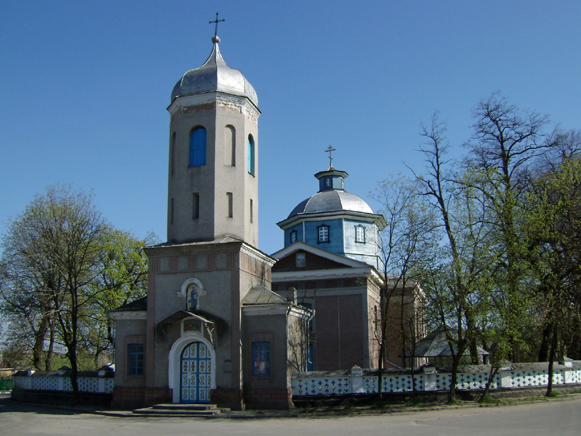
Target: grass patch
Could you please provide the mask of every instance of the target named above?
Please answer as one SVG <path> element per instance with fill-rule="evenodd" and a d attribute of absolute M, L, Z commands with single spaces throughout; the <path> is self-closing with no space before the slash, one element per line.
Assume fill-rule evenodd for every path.
<path fill-rule="evenodd" d="M 553 398 L 558 397 L 563 395 L 563 394 L 556 392 L 554 392 L 554 391 L 550 393 L 545 395 L 545 396 L 549 398 Z"/>
<path fill-rule="evenodd" d="M 487 395 L 487 396 L 483 398 L 480 400 L 479 401 L 480 404 L 491 405 L 498 405 L 502 403 L 502 401 L 498 399 Z"/>
<path fill-rule="evenodd" d="M 384 401 L 377 401 L 372 404 L 371 409 L 385 409 L 388 405 L 388 403 Z"/>
<path fill-rule="evenodd" d="M 419 399 L 415 398 L 405 404 L 405 407 L 417 407 L 421 405 L 422 404 Z"/>

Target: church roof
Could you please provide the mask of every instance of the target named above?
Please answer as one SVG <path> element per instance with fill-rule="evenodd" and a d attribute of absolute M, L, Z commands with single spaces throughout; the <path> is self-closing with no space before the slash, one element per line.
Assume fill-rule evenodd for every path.
<path fill-rule="evenodd" d="M 352 211 L 373 214 L 371 207 L 361 198 L 357 195 L 340 190 L 330 190 L 316 193 L 316 194 L 298 204 L 289 215 L 288 219 L 300 214 L 340 211 Z"/>
<path fill-rule="evenodd" d="M 254 304 L 288 304 L 288 301 L 278 294 L 262 286 L 255 286 L 247 294 L 242 301 L 243 305 Z"/>
<path fill-rule="evenodd" d="M 417 343 L 415 347 L 414 357 L 451 357 L 453 354 L 447 339 L 446 332 L 446 328 L 443 326 L 440 327 Z M 489 355 L 489 353 L 478 346 L 477 349 L 479 355 Z M 470 355 L 470 350 L 465 350 L 463 356 Z M 411 356 L 412 352 L 409 349 L 406 353 L 407 356 Z M 454 344 L 454 352 L 457 353 L 457 348 Z"/>
<path fill-rule="evenodd" d="M 143 298 L 127 303 L 114 310 L 111 310 L 111 312 L 136 311 L 146 311 L 147 309 L 147 297 L 143 297 Z"/>
<path fill-rule="evenodd" d="M 219 38 L 215 37 L 213 39 L 214 44 L 212 52 L 206 61 L 201 67 L 187 71 L 174 87 L 171 97 L 171 101 L 178 97 L 199 94 L 216 91 L 246 97 L 258 108 L 258 100 L 256 92 L 252 86 L 239 70 L 229 67 L 224 60 L 220 52 L 219 45 Z"/>

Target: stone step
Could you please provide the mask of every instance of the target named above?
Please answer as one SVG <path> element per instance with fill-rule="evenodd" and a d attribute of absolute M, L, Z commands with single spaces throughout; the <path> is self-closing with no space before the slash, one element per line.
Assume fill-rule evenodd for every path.
<path fill-rule="evenodd" d="M 188 404 L 182 403 L 177 403 L 173 404 L 158 404 L 151 407 L 154 409 L 177 410 L 210 410 L 217 409 L 217 405 L 213 404 L 187 403 Z"/>
<path fill-rule="evenodd" d="M 214 404 L 160 404 L 150 407 L 133 410 L 133 415 L 164 417 L 181 417 L 212 416 L 230 411 L 230 409 L 223 408 L 219 408 Z"/>
<path fill-rule="evenodd" d="M 185 417 L 190 416 L 192 417 L 197 416 L 211 416 L 216 415 L 221 413 L 221 409 L 205 410 L 180 410 L 162 409 L 145 408 L 141 409 L 137 409 L 132 412 L 136 415 L 141 415 L 166 417 L 173 416 Z"/>

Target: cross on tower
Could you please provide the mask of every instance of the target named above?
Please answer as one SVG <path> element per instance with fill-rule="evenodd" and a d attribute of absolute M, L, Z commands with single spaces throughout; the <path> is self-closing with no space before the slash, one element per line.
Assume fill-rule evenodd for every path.
<path fill-rule="evenodd" d="M 217 36 L 218 24 L 219 22 L 223 22 L 226 20 L 224 19 L 218 19 L 219 14 L 217 11 L 216 15 L 216 19 L 213 21 L 209 21 L 209 24 L 215 23 L 215 33 L 214 38 L 218 37 Z"/>
<path fill-rule="evenodd" d="M 333 167 L 332 160 L 333 162 L 332 153 L 334 151 L 336 151 L 330 144 L 329 147 L 324 151 L 329 153 L 330 164 L 329 169 L 332 169 Z"/>

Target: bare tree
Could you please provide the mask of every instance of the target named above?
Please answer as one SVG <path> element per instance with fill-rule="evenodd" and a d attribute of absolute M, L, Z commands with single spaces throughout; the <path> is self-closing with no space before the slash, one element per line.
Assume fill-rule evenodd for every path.
<path fill-rule="evenodd" d="M 380 309 L 375 332 L 375 339 L 379 345 L 378 366 L 378 378 L 379 394 L 381 398 L 381 389 L 383 369 L 386 362 L 393 364 L 398 354 L 402 355 L 405 367 L 405 357 L 408 352 L 409 343 L 417 340 L 415 329 L 409 330 L 411 319 L 417 319 L 414 312 L 422 311 L 417 296 L 419 288 L 415 279 L 421 264 L 429 263 L 433 250 L 433 216 L 417 190 L 418 186 L 416 182 L 402 177 L 388 179 L 379 183 L 373 198 L 383 206 L 381 212 L 387 222 L 380 243 L 382 255 L 382 269 L 383 283 L 380 289 Z M 390 351 L 396 354 L 390 357 Z"/>
<path fill-rule="evenodd" d="M 483 213 L 483 197 L 474 195 L 472 191 L 456 184 L 457 175 L 447 172 L 447 162 L 444 158 L 447 148 L 445 137 L 446 128 L 439 120 L 436 112 L 429 127 L 423 126 L 422 135 L 425 141 L 421 149 L 425 156 L 427 165 L 427 174 L 417 177 L 422 186 L 423 194 L 430 202 L 437 214 L 443 237 L 439 242 L 441 250 L 441 258 L 427 269 L 422 282 L 428 293 L 433 319 L 437 319 L 446 334 L 452 356 L 452 373 L 448 402 L 454 401 L 458 368 L 465 351 L 474 341 L 478 326 L 483 318 L 482 309 L 485 305 L 486 282 L 488 259 L 486 254 L 489 235 Z"/>

